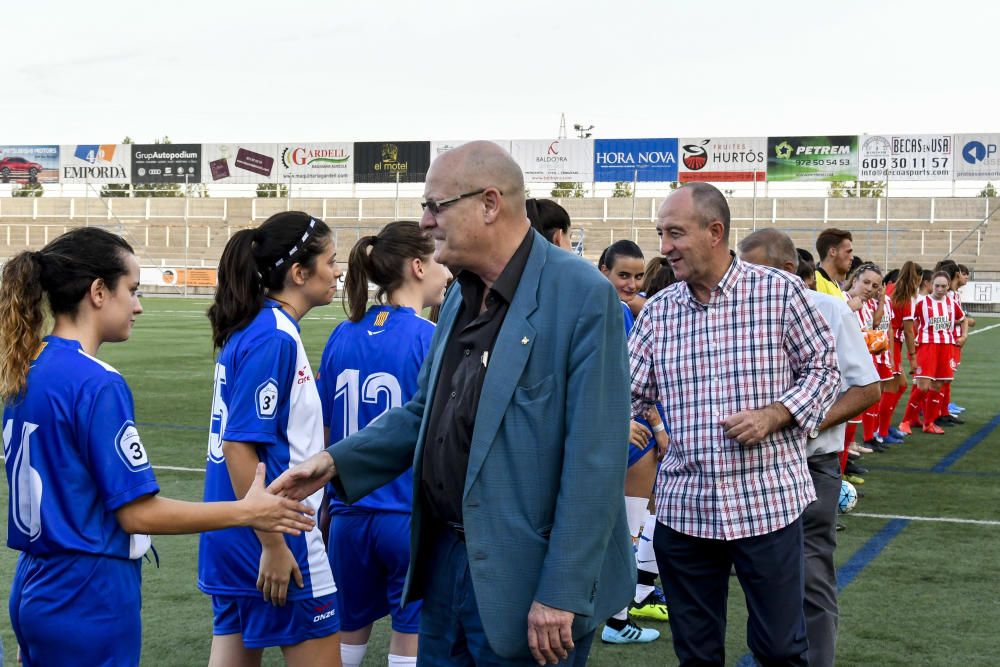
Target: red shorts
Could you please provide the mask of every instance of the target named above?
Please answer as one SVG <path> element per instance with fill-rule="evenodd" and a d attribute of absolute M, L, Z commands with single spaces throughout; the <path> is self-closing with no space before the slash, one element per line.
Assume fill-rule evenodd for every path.
<path fill-rule="evenodd" d="M 874 365 L 879 376 L 880 381 L 887 381 L 892 379 L 894 375 L 893 369 L 888 365 L 875 360 L 873 356 Z"/>
<path fill-rule="evenodd" d="M 914 372 L 914 377 L 942 381 L 950 381 L 954 378 L 955 362 L 954 346 L 950 344 L 932 343 L 925 343 L 918 346 L 916 356 L 917 366 Z"/>
<path fill-rule="evenodd" d="M 902 375 L 901 365 L 902 347 L 903 345 L 901 341 L 895 340 L 893 342 L 893 347 L 892 362 L 893 360 L 892 371 L 893 375 Z"/>

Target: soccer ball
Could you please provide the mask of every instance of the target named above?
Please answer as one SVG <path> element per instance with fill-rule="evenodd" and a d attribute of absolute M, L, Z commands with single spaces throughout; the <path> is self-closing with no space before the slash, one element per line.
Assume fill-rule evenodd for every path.
<path fill-rule="evenodd" d="M 858 498 L 857 492 L 854 486 L 846 480 L 842 480 L 842 482 L 838 504 L 839 511 L 843 514 L 850 513 L 856 506 Z"/>

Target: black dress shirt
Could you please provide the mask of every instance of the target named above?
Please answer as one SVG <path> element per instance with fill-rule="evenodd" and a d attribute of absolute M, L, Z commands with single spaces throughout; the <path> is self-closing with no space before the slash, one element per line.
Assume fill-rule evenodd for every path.
<path fill-rule="evenodd" d="M 481 392 L 495 342 L 517 288 L 531 249 L 534 234 L 530 230 L 484 299 L 485 283 L 476 275 L 466 270 L 457 275 L 463 298 L 450 336 L 445 344 L 439 377 L 432 403 L 423 451 L 421 488 L 433 516 L 441 522 L 460 526 L 462 522 L 462 502 L 471 444 Z"/>

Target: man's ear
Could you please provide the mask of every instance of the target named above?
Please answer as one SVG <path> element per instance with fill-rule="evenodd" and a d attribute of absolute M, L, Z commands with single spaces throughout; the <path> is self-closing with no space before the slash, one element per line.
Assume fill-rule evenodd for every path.
<path fill-rule="evenodd" d="M 501 212 L 502 196 L 498 189 L 490 187 L 483 194 L 483 202 L 485 210 L 485 218 L 487 224 L 491 224 L 497 220 Z"/>

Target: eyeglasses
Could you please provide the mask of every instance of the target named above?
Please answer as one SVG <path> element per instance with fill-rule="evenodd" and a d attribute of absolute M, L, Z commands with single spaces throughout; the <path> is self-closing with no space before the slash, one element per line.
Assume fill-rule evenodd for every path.
<path fill-rule="evenodd" d="M 489 188 L 482 188 L 480 189 L 438 201 L 433 199 L 428 198 L 420 203 L 422 209 L 431 211 L 432 216 L 436 217 L 444 208 L 465 198 L 482 194 Z M 502 191 L 497 191 L 502 195 Z"/>

